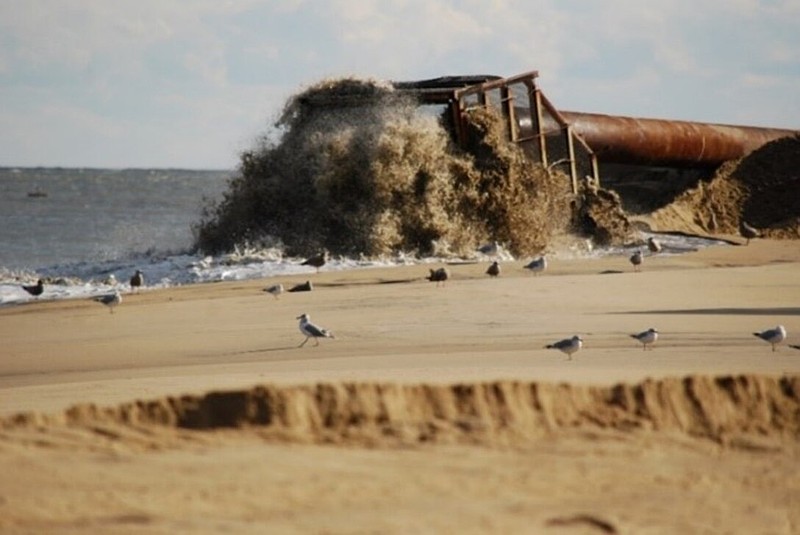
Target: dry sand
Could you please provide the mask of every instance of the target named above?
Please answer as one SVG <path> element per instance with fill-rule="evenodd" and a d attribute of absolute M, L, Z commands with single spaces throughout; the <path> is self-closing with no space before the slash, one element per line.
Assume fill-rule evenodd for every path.
<path fill-rule="evenodd" d="M 626 258 L 551 260 L 548 273 L 536 277 L 521 269 L 525 262 L 505 263 L 499 279 L 485 277 L 486 264 L 449 266 L 453 276 L 442 289 L 424 280 L 427 266 L 313 274 L 280 280 L 287 286 L 311 278 L 316 290 L 274 298 L 260 290 L 273 280 L 220 283 L 127 295 L 114 314 L 90 300 L 33 303 L 0 311 L 0 533 L 239 533 L 799 533 L 800 525 L 800 352 L 784 345 L 776 353 L 750 333 L 782 323 L 789 332 L 789 344 L 800 344 L 800 244 L 757 240 L 747 247 L 717 247 L 686 255 L 646 257 L 642 273 L 634 273 Z M 302 347 L 295 317 L 305 311 L 337 337 Z M 571 361 L 543 345 L 579 333 L 586 345 Z M 644 352 L 628 335 L 655 326 L 662 333 L 653 350 Z"/>

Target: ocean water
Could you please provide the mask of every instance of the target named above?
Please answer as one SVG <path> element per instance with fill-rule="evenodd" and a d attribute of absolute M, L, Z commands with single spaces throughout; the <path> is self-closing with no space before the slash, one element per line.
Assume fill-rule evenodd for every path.
<path fill-rule="evenodd" d="M 106 293 L 116 288 L 126 291 L 130 277 L 137 268 L 144 272 L 147 288 L 154 288 L 226 280 L 237 280 L 314 272 L 313 268 L 298 265 L 302 259 L 286 258 L 280 249 L 240 249 L 229 254 L 212 257 L 193 251 L 193 227 L 200 219 L 204 207 L 220 199 L 232 174 L 228 171 L 131 169 L 0 168 L 0 306 L 34 300 L 20 286 L 44 278 L 46 291 L 39 299 L 81 298 Z M 386 264 L 358 259 L 334 259 L 325 269 L 350 269 L 355 267 Z"/>
<path fill-rule="evenodd" d="M 0 169 L 0 266 L 10 269 L 35 269 L 68 262 L 114 260 L 137 253 L 179 251 L 189 250 L 193 240 L 191 227 L 199 218 L 206 199 L 213 201 L 221 196 L 230 173 L 222 171 L 69 169 L 54 168 L 12 169 Z"/>
<path fill-rule="evenodd" d="M 244 248 L 225 255 L 209 256 L 193 251 L 192 227 L 200 220 L 204 207 L 220 199 L 227 188 L 231 171 L 143 169 L 113 170 L 101 169 L 29 168 L 0 168 L 0 306 L 23 303 L 34 299 L 20 287 L 42 278 L 46 280 L 46 291 L 39 299 L 83 298 L 106 293 L 114 289 L 129 290 L 128 281 L 137 268 L 144 272 L 147 289 L 219 281 L 274 277 L 315 272 L 313 268 L 300 265 L 302 259 L 285 257 L 280 247 L 261 249 Z M 420 259 L 399 254 L 385 259 L 333 258 L 325 270 L 342 270 L 393 265 L 438 262 L 451 259 L 432 258 Z M 671 255 L 720 242 L 662 234 L 659 238 Z M 555 250 L 556 256 L 628 254 L 631 248 L 595 249 L 578 245 Z M 515 259 L 501 248 L 499 258 L 506 261 Z"/>

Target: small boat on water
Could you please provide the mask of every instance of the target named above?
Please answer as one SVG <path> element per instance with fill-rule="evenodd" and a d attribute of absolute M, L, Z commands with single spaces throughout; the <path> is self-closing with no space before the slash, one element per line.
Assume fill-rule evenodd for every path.
<path fill-rule="evenodd" d="M 33 190 L 28 192 L 27 195 L 30 198 L 44 198 L 48 197 L 48 193 L 40 188 L 38 187 Z"/>

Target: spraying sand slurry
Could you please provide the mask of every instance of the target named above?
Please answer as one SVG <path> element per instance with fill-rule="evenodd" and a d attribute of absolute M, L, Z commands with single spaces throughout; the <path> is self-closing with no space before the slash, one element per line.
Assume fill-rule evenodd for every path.
<path fill-rule="evenodd" d="M 210 211 L 198 228 L 198 246 L 210 252 L 229 250 L 238 244 L 280 240 L 289 254 L 306 255 L 325 247 L 335 254 L 377 256 L 400 251 L 422 255 L 458 255 L 473 251 L 477 245 L 496 239 L 517 255 L 536 254 L 546 246 L 552 234 L 570 229 L 575 203 L 567 176 L 531 163 L 519 149 L 507 143 L 502 120 L 489 108 L 469 111 L 466 149 L 454 145 L 439 117 L 420 113 L 416 102 L 380 82 L 346 79 L 323 81 L 290 99 L 278 124 L 285 132 L 277 143 L 264 142 L 261 147 L 243 154 L 239 177 L 233 181 L 222 203 Z"/>
<path fill-rule="evenodd" d="M 467 109 L 462 147 L 455 144 L 448 130 L 446 115 L 422 112 L 417 101 L 384 82 L 348 78 L 325 80 L 308 88 L 289 99 L 277 124 L 283 135 L 277 140 L 263 140 L 261 146 L 243 153 L 239 172 L 219 205 L 209 208 L 196 229 L 198 248 L 213 253 L 230 251 L 241 245 L 282 244 L 289 255 L 310 255 L 324 248 L 337 255 L 375 257 L 400 253 L 422 256 L 468 256 L 480 244 L 495 240 L 516 256 L 539 254 L 557 237 L 568 234 L 591 238 L 598 245 L 621 245 L 636 239 L 630 220 L 617 193 L 582 181 L 574 195 L 567 175 L 530 161 L 517 146 L 509 142 L 504 120 L 493 107 Z M 735 234 L 741 220 L 746 220 L 772 238 L 800 237 L 800 175 L 800 142 L 796 136 L 773 141 L 739 161 L 723 163 L 711 180 L 702 180 L 666 206 L 642 218 L 658 231 L 726 235 Z M 653 204 L 627 196 L 625 202 L 632 206 Z M 659 195 L 657 191 L 643 190 L 641 195 Z M 664 190 L 675 193 L 668 183 Z"/>

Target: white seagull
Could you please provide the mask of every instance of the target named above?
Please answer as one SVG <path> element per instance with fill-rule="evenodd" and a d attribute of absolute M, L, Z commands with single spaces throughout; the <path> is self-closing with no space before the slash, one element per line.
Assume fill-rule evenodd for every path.
<path fill-rule="evenodd" d="M 570 338 L 564 339 L 554 343 L 546 345 L 545 348 L 550 349 L 557 349 L 568 355 L 568 359 L 572 361 L 572 355 L 581 349 L 583 341 L 581 337 L 577 335 Z"/>
<path fill-rule="evenodd" d="M 115 292 L 94 298 L 94 301 L 101 303 L 109 307 L 110 313 L 114 313 L 114 308 L 122 302 L 122 297 L 119 291 L 115 291 Z"/>
<path fill-rule="evenodd" d="M 647 245 L 650 252 L 654 254 L 660 253 L 662 250 L 662 246 L 660 242 L 653 237 L 649 237 L 647 240 Z"/>
<path fill-rule="evenodd" d="M 776 346 L 786 340 L 787 332 L 783 325 L 777 325 L 775 328 L 753 333 L 753 335 L 771 344 L 773 353 L 776 350 Z"/>
<path fill-rule="evenodd" d="M 637 334 L 632 334 L 629 336 L 639 341 L 643 346 L 643 350 L 647 350 L 647 346 L 654 343 L 658 338 L 658 333 L 657 329 L 653 328 L 649 328 L 648 330 L 641 332 Z"/>
<path fill-rule="evenodd" d="M 532 260 L 531 262 L 524 266 L 524 268 L 529 270 L 535 274 L 543 272 L 547 269 L 547 260 L 545 256 L 539 256 L 541 257 Z"/>
<path fill-rule="evenodd" d="M 263 289 L 263 291 L 268 293 L 272 295 L 278 300 L 280 294 L 284 293 L 284 287 L 281 283 L 273 285 Z"/>
<path fill-rule="evenodd" d="M 310 322 L 310 316 L 306 312 L 295 318 L 300 320 L 299 324 L 299 328 L 302 334 L 306 336 L 305 340 L 301 343 L 299 347 L 303 347 L 308 340 L 313 337 L 315 340 L 315 346 L 319 345 L 318 338 L 335 338 L 332 332 L 318 326 Z"/>

